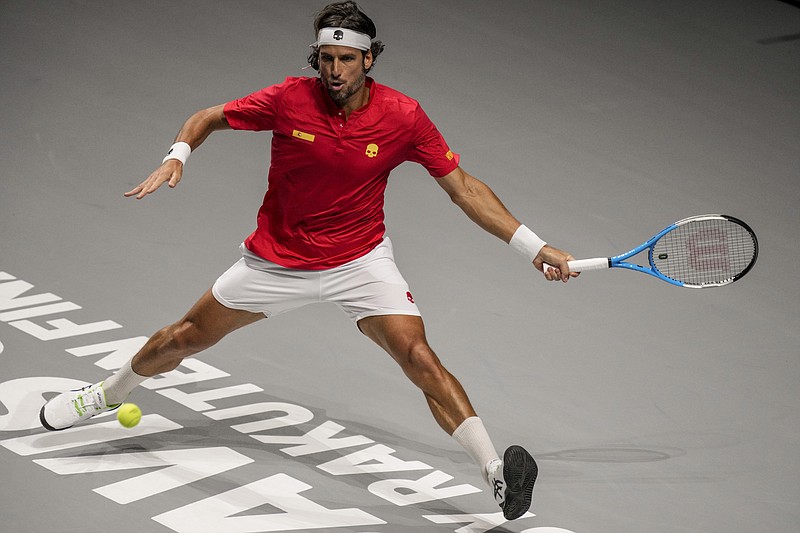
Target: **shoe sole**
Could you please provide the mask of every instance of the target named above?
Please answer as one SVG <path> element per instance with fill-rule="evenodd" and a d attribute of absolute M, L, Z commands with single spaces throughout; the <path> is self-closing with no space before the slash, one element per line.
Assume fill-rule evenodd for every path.
<path fill-rule="evenodd" d="M 529 509 L 531 504 L 534 484 L 538 475 L 538 467 L 533 457 L 523 447 L 514 445 L 508 448 L 504 454 L 503 476 L 506 483 L 505 501 L 503 507 L 504 517 L 508 520 L 514 520 L 525 514 Z"/>

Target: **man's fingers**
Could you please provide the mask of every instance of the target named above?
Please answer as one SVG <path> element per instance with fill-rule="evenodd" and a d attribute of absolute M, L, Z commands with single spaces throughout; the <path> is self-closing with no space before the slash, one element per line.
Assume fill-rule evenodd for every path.
<path fill-rule="evenodd" d="M 136 197 L 137 199 L 141 199 L 152 192 L 149 188 L 150 187 L 144 187 Z"/>
<path fill-rule="evenodd" d="M 576 277 L 579 273 L 570 271 L 568 262 L 574 259 L 574 257 L 568 254 L 564 258 L 560 265 L 560 278 L 564 283 L 568 282 L 571 277 Z"/>
<path fill-rule="evenodd" d="M 179 161 L 169 160 L 155 171 L 144 181 L 140 185 L 123 195 L 127 197 L 136 195 L 136 199 L 140 199 L 156 191 L 163 183 L 168 183 L 170 188 L 174 188 L 180 182 L 182 174 L 182 166 Z M 177 167 L 171 163 L 178 163 Z"/>
<path fill-rule="evenodd" d="M 543 263 L 543 271 L 547 280 L 550 281 L 556 281 L 560 280 L 566 283 L 570 279 L 578 276 L 580 272 L 575 272 L 569 271 L 568 261 L 573 260 L 572 256 L 568 256 L 558 267 L 547 263 Z"/>
<path fill-rule="evenodd" d="M 169 181 L 169 187 L 172 188 L 176 187 L 180 181 L 182 176 L 182 173 L 179 168 L 178 170 L 177 170 L 171 174 Z"/>
<path fill-rule="evenodd" d="M 139 193 L 142 189 L 142 185 L 140 185 L 135 188 L 125 193 L 124 194 L 125 197 L 129 197 Z"/>
<path fill-rule="evenodd" d="M 130 197 L 135 195 L 136 199 L 140 199 L 149 194 L 153 191 L 152 185 L 149 180 L 144 182 L 135 188 L 128 192 L 123 194 L 126 197 Z"/>
<path fill-rule="evenodd" d="M 550 281 L 555 281 L 561 279 L 561 272 L 559 268 L 545 263 L 543 265 L 543 271 L 547 280 Z"/>

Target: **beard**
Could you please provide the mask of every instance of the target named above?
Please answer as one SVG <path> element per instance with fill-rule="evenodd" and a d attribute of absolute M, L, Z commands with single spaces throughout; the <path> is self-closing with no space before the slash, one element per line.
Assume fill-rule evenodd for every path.
<path fill-rule="evenodd" d="M 335 103 L 340 106 L 344 106 L 351 97 L 362 88 L 365 82 L 366 74 L 366 70 L 362 68 L 359 77 L 351 84 L 337 91 L 327 88 L 329 94 Z"/>

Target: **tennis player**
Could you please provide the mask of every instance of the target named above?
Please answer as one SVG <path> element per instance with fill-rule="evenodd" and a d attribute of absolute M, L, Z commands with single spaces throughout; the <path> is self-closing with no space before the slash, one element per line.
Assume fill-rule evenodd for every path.
<path fill-rule="evenodd" d="M 520 518 L 529 508 L 538 468 L 532 456 L 520 446 L 510 446 L 501 459 L 459 381 L 446 370 L 426 340 L 421 314 L 394 260 L 391 240 L 385 236 L 383 205 L 389 171 L 405 161 L 419 162 L 459 207 L 480 227 L 510 244 L 549 279 L 566 281 L 572 276 L 566 263 L 573 256 L 550 246 L 512 216 L 488 186 L 466 172 L 418 102 L 366 76 L 385 47 L 376 38 L 375 23 L 352 1 L 328 4 L 313 22 L 317 38 L 308 60 L 319 77 L 292 77 L 242 98 L 194 113 L 184 124 L 160 167 L 125 196 L 142 199 L 166 183 L 171 188 L 179 184 L 187 157 L 214 131 L 228 129 L 273 132 L 267 191 L 257 217 L 257 229 L 241 244 L 242 258 L 226 271 L 181 319 L 155 333 L 131 361 L 103 382 L 55 396 L 41 408 L 40 421 L 48 430 L 62 430 L 121 405 L 135 387 L 149 377 L 175 369 L 183 359 L 210 347 L 233 330 L 314 302 L 337 303 L 363 333 L 392 356 L 412 382 L 421 389 L 438 424 L 459 443 L 476 462 L 507 519 Z"/>

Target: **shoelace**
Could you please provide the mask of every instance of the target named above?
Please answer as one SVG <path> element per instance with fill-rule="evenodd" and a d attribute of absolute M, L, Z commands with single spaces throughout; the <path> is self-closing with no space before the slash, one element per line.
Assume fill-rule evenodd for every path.
<path fill-rule="evenodd" d="M 493 483 L 494 498 L 497 500 L 502 496 L 502 492 L 504 488 L 504 484 L 501 480 L 495 479 Z"/>
<path fill-rule="evenodd" d="M 95 399 L 94 391 L 92 391 L 90 387 L 86 387 L 76 390 L 76 392 L 86 391 L 72 401 L 74 407 L 80 416 L 82 416 L 88 412 L 91 407 L 98 411 L 101 407 Z"/>

